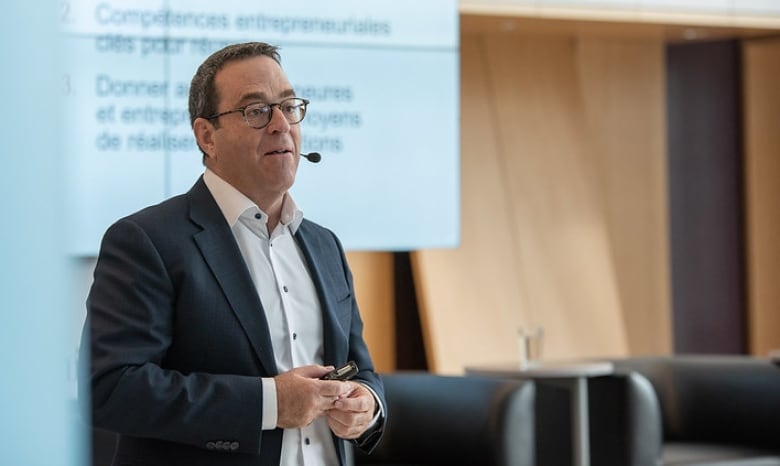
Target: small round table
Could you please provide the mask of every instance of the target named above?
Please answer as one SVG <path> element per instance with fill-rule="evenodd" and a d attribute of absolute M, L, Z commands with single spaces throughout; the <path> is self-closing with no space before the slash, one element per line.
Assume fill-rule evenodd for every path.
<path fill-rule="evenodd" d="M 614 371 L 613 363 L 606 361 L 546 361 L 538 364 L 526 367 L 521 367 L 517 364 L 505 364 L 470 366 L 465 368 L 466 374 L 493 377 L 520 379 L 545 379 L 558 380 L 570 389 L 573 414 L 572 419 L 572 435 L 574 462 L 576 466 L 590 466 L 589 433 L 589 419 L 587 378 L 609 374 Z"/>

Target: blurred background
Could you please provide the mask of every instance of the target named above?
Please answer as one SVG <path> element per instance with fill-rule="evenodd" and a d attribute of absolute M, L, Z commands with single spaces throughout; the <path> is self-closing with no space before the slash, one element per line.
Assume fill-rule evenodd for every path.
<path fill-rule="evenodd" d="M 366 100 L 349 104 L 372 119 L 371 108 L 404 109 L 379 126 L 389 141 L 416 141 L 435 133 L 433 146 L 412 142 L 376 159 L 334 155 L 331 168 L 302 165 L 301 184 L 329 187 L 326 178 L 360 162 L 360 169 L 384 172 L 383 196 L 401 206 L 382 230 L 406 242 L 379 246 L 354 241 L 347 244 L 368 341 L 378 370 L 420 369 L 443 374 L 461 374 L 467 365 L 518 361 L 517 329 L 538 326 L 545 328 L 544 358 L 550 360 L 695 353 L 764 355 L 780 346 L 780 291 L 775 283 L 780 271 L 780 132 L 780 5 L 773 1 L 441 1 L 426 7 L 428 26 L 442 30 L 441 37 L 423 37 L 425 53 L 441 53 L 444 75 L 409 81 L 413 86 L 389 104 L 377 103 L 368 96 L 401 85 L 402 78 L 382 82 L 379 92 L 349 83 Z M 95 253 L 71 251 L 72 240 L 80 238 L 70 207 L 74 189 L 100 182 L 99 171 L 80 179 L 95 153 L 68 151 L 82 137 L 94 142 L 96 135 L 68 118 L 83 110 L 94 125 L 98 106 L 74 91 L 72 76 L 84 69 L 67 60 L 94 55 L 74 52 L 73 41 L 96 46 L 105 33 L 79 32 L 62 22 L 76 14 L 96 21 L 97 2 L 62 2 L 42 6 L 8 5 L 2 23 L 4 158 L 2 197 L 7 217 L 2 229 L 4 325 L 0 326 L 5 374 L 0 392 L 3 437 L 13 446 L 2 454 L 3 464 L 85 465 L 83 429 L 75 406 L 76 356 Z M 336 137 L 349 144 L 361 128 L 310 129 L 328 167 L 328 149 L 339 154 Z M 421 105 L 435 88 L 449 90 L 446 105 Z M 377 12 L 404 26 L 415 8 Z M 287 38 L 287 46 L 302 57 L 315 39 Z M 205 55 L 232 36 L 206 34 Z M 386 162 L 406 147 L 410 159 L 390 171 Z M 167 152 L 161 170 L 176 171 L 181 156 Z M 404 61 L 416 46 L 402 42 L 394 54 Z M 104 179 L 105 190 L 90 193 L 89 199 L 117 194 Z M 173 9 L 173 2 L 145 2 L 144 8 Z M 192 182 L 200 169 L 198 163 L 181 168 Z M 132 38 L 159 37 L 159 30 L 124 34 Z M 340 214 L 323 212 L 315 219 L 326 225 Z M 337 50 L 356 51 L 337 43 L 332 62 L 344 67 Z M 119 174 L 145 173 L 148 160 Z M 258 11 L 274 12 L 272 2 L 256 2 Z M 177 194 L 170 179 L 162 196 Z M 409 223 L 402 217 L 411 211 L 422 215 Z M 430 239 L 415 244 L 417 228 Z M 306 12 L 306 1 L 286 6 Z M 191 145 L 186 157 L 200 162 Z M 180 104 L 171 88 L 171 109 Z M 231 8 L 231 1 L 208 9 Z M 120 9 L 119 1 L 100 3 Z M 361 52 L 377 53 L 369 43 Z M 97 70 L 85 82 L 94 85 Z"/>

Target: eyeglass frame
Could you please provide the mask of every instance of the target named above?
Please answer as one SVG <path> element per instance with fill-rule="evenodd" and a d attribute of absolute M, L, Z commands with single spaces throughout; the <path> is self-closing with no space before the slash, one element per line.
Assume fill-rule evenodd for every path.
<path fill-rule="evenodd" d="M 262 104 L 262 107 L 268 107 L 269 109 L 268 122 L 259 127 L 253 126 L 249 123 L 246 113 L 246 109 L 252 106 L 261 104 L 261 102 L 254 102 L 238 108 L 215 114 L 204 118 L 210 121 L 219 118 L 219 117 L 233 113 L 241 112 L 244 120 L 247 125 L 248 126 L 255 129 L 262 129 L 266 127 L 272 122 L 274 107 L 279 107 L 281 112 L 282 104 L 290 100 L 298 100 L 303 102 L 303 116 L 296 122 L 290 122 L 285 118 L 286 121 L 290 124 L 299 124 L 305 117 L 308 105 L 311 102 L 307 99 L 297 97 L 284 98 L 281 102 L 266 104 Z"/>

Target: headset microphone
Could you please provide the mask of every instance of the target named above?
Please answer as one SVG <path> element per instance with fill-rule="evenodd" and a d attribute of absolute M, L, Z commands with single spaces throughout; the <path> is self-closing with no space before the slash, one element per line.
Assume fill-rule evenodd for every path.
<path fill-rule="evenodd" d="M 316 163 L 320 162 L 321 158 L 322 158 L 320 153 L 316 152 L 311 152 L 307 154 L 305 153 L 301 153 L 300 156 L 305 157 L 308 161 L 312 163 Z"/>

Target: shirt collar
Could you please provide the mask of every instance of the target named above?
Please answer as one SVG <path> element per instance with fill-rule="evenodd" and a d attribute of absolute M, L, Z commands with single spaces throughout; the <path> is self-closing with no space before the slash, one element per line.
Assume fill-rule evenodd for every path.
<path fill-rule="evenodd" d="M 260 209 L 256 204 L 226 181 L 207 168 L 204 173 L 203 178 L 205 183 L 215 200 L 230 227 L 234 227 L 241 215 L 248 210 L 260 211 L 267 219 L 267 214 Z M 283 201 L 280 222 L 283 226 L 288 226 L 293 234 L 295 234 L 303 219 L 303 213 L 297 206 L 289 193 L 286 193 Z"/>

